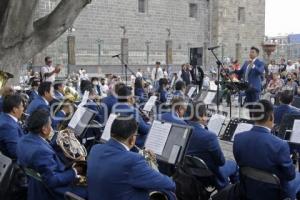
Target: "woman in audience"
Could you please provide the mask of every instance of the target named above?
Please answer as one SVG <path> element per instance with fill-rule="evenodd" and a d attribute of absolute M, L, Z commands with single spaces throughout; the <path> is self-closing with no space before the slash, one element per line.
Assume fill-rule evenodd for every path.
<path fill-rule="evenodd" d="M 297 84 L 292 78 L 292 74 L 290 73 L 286 75 L 288 76 L 287 77 L 286 82 L 282 90 L 289 90 L 293 91 L 294 94 L 296 94 L 297 89 L 298 85 Z"/>
<path fill-rule="evenodd" d="M 265 93 L 263 98 L 269 100 L 270 100 L 271 97 L 276 97 L 278 93 L 282 87 L 283 86 L 283 82 L 280 78 L 278 74 L 279 73 L 273 73 L 272 76 L 272 78 L 267 86 L 266 91 L 266 93 Z"/>

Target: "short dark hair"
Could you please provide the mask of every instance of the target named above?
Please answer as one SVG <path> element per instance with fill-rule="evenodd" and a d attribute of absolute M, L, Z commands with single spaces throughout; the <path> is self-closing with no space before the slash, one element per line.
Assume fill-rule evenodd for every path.
<path fill-rule="evenodd" d="M 186 105 L 186 103 L 184 98 L 180 96 L 174 96 L 171 101 L 172 107 L 172 109 L 178 110 L 180 106 L 185 105 Z"/>
<path fill-rule="evenodd" d="M 22 97 L 18 94 L 12 94 L 14 95 L 9 95 L 4 98 L 3 101 L 3 112 L 6 113 L 10 113 L 13 109 L 14 108 L 19 107 L 23 101 Z"/>
<path fill-rule="evenodd" d="M 280 102 L 284 104 L 288 104 L 287 105 L 291 103 L 292 103 L 293 99 L 293 91 L 291 90 L 284 90 L 280 95 Z"/>
<path fill-rule="evenodd" d="M 175 90 L 181 90 L 186 87 L 186 86 L 185 82 L 181 81 L 177 81 L 175 85 Z"/>
<path fill-rule="evenodd" d="M 46 92 L 50 93 L 52 85 L 52 83 L 50 82 L 42 82 L 39 86 L 38 90 L 38 94 L 41 96 L 44 96 Z"/>
<path fill-rule="evenodd" d="M 80 84 L 80 90 L 83 95 L 85 91 L 87 91 L 91 92 L 93 88 L 93 87 L 92 83 L 88 80 L 82 80 Z"/>
<path fill-rule="evenodd" d="M 193 103 L 193 112 L 190 114 L 192 114 L 191 117 L 192 121 L 198 121 L 199 119 L 199 117 L 203 117 L 203 116 L 207 115 L 207 107 L 204 103 L 199 101 L 200 102 L 197 102 Z"/>
<path fill-rule="evenodd" d="M 50 115 L 49 111 L 48 111 L 44 109 L 40 109 L 36 110 L 28 117 L 27 122 L 27 128 L 30 132 L 34 134 L 38 134 L 41 133 L 42 128 L 48 123 L 50 119 Z"/>
<path fill-rule="evenodd" d="M 118 101 L 121 102 L 127 102 L 127 98 L 132 95 L 131 88 L 125 85 L 124 85 L 120 87 L 119 88 L 117 92 L 116 90 L 116 92 L 118 96 Z"/>
<path fill-rule="evenodd" d="M 33 79 L 31 83 L 31 87 L 36 87 L 34 86 L 38 87 L 40 84 L 40 80 L 38 79 Z"/>
<path fill-rule="evenodd" d="M 91 80 L 91 82 L 95 81 L 99 81 L 99 78 L 97 77 L 92 77 Z"/>
<path fill-rule="evenodd" d="M 253 46 L 252 45 L 251 50 L 255 50 L 258 55 L 259 55 L 260 52 L 258 48 Z"/>
<path fill-rule="evenodd" d="M 55 90 L 58 90 L 60 86 L 61 87 L 63 84 L 63 82 L 58 82 L 54 83 L 54 86 L 53 86 Z"/>
<path fill-rule="evenodd" d="M 272 117 L 273 113 L 273 106 L 271 102 L 267 100 L 261 100 L 256 103 L 253 103 L 252 107 L 251 105 L 250 113 L 251 119 L 252 117 L 255 121 L 256 122 L 263 123 L 267 121 Z M 264 110 L 261 110 L 262 109 Z"/>
<path fill-rule="evenodd" d="M 50 59 L 52 58 L 50 56 L 46 56 L 45 58 L 45 62 L 48 62 L 49 58 Z"/>
<path fill-rule="evenodd" d="M 164 78 L 161 78 L 159 81 L 159 86 L 167 85 L 168 83 L 168 79 Z"/>
<path fill-rule="evenodd" d="M 158 61 L 156 61 L 156 65 L 160 65 L 161 63 Z"/>
<path fill-rule="evenodd" d="M 137 121 L 136 123 L 135 119 L 126 119 L 119 116 L 113 122 L 111 128 L 111 136 L 116 139 L 119 140 L 126 140 L 136 132 L 138 128 Z"/>
<path fill-rule="evenodd" d="M 138 88 L 143 88 L 143 79 L 141 78 L 136 78 L 135 81 L 135 89 Z"/>

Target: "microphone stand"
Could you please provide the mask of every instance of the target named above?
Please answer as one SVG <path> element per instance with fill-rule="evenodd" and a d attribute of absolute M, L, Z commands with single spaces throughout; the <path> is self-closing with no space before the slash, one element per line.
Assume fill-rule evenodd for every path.
<path fill-rule="evenodd" d="M 209 49 L 215 58 L 216 60 L 217 66 L 218 64 L 217 85 L 217 113 L 219 113 L 219 100 L 220 90 L 219 86 L 220 82 L 220 68 L 222 68 L 225 74 L 229 79 L 231 83 L 234 83 L 232 79 L 226 71 L 224 65 L 219 59 L 215 53 L 214 50 L 214 48 L 210 49 Z M 232 111 L 232 107 L 231 98 L 229 103 L 230 109 L 230 117 L 231 119 Z M 240 91 L 238 87 L 233 84 L 232 86 L 233 86 L 236 91 L 240 94 Z M 230 91 L 230 98 L 231 96 L 231 89 L 229 89 Z"/>

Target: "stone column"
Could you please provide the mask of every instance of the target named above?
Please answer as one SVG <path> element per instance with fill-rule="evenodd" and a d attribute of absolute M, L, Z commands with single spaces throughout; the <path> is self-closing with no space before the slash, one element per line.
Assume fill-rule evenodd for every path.
<path fill-rule="evenodd" d="M 242 60 L 241 54 L 242 48 L 241 43 L 236 43 L 236 48 L 235 59 L 236 59 L 241 63 L 242 62 L 241 58 Z"/>
<path fill-rule="evenodd" d="M 166 65 L 173 64 L 173 60 L 172 47 L 172 40 L 166 40 Z"/>
<path fill-rule="evenodd" d="M 74 66 L 75 65 L 76 65 L 75 47 L 75 36 L 71 35 L 70 35 L 68 36 L 67 37 L 67 42 L 68 58 L 68 67 L 67 72 L 69 76 L 70 73 L 70 67 Z"/>

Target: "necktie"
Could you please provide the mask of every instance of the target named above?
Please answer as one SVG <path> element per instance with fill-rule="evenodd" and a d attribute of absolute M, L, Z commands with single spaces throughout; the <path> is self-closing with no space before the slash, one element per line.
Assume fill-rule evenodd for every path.
<path fill-rule="evenodd" d="M 254 63 L 250 62 L 246 70 L 245 77 L 245 81 L 248 82 L 249 74 L 253 66 L 253 64 Z"/>
<path fill-rule="evenodd" d="M 156 67 L 155 76 L 155 80 L 157 80 L 158 67 L 157 69 Z"/>

